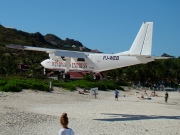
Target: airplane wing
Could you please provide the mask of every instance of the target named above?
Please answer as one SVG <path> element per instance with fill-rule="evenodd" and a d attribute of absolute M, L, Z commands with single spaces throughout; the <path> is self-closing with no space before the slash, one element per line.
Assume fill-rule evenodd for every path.
<path fill-rule="evenodd" d="M 14 44 L 9 44 L 4 46 L 6 46 L 6 47 L 14 49 L 25 50 L 40 51 L 42 51 L 48 53 L 54 53 L 56 57 L 57 56 L 63 56 L 67 57 L 82 58 L 87 58 L 88 54 L 87 52 L 70 51 L 66 50 L 54 49 L 45 48 L 37 47 L 26 46 Z"/>

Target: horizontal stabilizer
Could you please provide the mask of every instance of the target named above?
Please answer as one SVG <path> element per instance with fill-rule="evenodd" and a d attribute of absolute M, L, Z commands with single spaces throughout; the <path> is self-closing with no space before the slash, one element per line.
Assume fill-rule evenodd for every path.
<path fill-rule="evenodd" d="M 170 59 L 174 57 L 163 57 L 151 56 L 153 58 L 158 60 L 159 59 Z"/>
<path fill-rule="evenodd" d="M 157 56 L 143 55 L 129 54 L 122 54 L 119 56 L 130 56 L 141 57 L 146 58 L 159 59 L 169 59 L 174 57 L 165 57 Z"/>

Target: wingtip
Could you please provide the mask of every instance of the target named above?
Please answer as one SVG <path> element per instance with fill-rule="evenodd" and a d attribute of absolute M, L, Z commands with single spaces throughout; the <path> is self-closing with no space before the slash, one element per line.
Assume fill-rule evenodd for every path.
<path fill-rule="evenodd" d="M 23 45 L 10 44 L 8 44 L 4 46 L 6 46 L 6 47 L 14 49 L 24 49 Z"/>

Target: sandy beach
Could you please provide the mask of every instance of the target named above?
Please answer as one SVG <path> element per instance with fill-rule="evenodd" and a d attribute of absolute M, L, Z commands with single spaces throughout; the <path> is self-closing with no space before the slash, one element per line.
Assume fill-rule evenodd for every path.
<path fill-rule="evenodd" d="M 0 94 L 0 135 L 57 135 L 59 130 L 61 129 L 59 122 L 60 115 L 64 112 L 68 113 L 69 121 L 69 125 L 74 131 L 76 135 L 153 135 L 178 135 L 180 132 L 179 124 L 180 126 L 180 93 L 176 92 L 169 92 L 169 96 L 168 103 L 164 103 L 164 92 L 157 92 L 159 97 L 151 97 L 152 100 L 142 100 L 138 98 L 143 91 L 133 90 L 126 92 L 120 91 L 119 101 L 114 101 L 114 91 L 99 91 L 98 99 L 94 99 L 94 97 L 89 94 L 86 95 L 80 94 L 79 95 L 77 91 L 73 92 L 69 92 L 58 88 L 54 88 L 54 91 L 50 93 L 28 90 L 24 90 L 18 93 L 13 93 L 9 92 Z M 147 91 L 148 95 L 150 95 L 152 91 Z M 138 91 L 137 95 L 134 94 Z"/>

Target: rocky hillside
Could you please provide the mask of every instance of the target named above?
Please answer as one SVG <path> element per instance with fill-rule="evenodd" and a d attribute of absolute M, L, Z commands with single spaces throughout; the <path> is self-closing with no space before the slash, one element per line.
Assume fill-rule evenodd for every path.
<path fill-rule="evenodd" d="M 90 49 L 85 47 L 82 43 L 73 39 L 65 38 L 67 39 L 63 40 L 55 35 L 51 34 L 49 34 L 45 35 L 45 36 L 38 32 L 34 33 L 31 33 L 25 32 L 11 28 L 7 28 L 0 25 L 0 46 L 4 47 L 7 44 L 19 44 L 31 46 L 46 47 L 50 48 L 54 48 L 68 50 L 85 51 L 90 51 Z"/>

